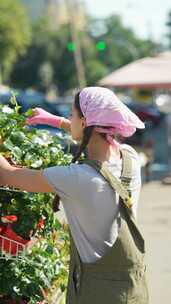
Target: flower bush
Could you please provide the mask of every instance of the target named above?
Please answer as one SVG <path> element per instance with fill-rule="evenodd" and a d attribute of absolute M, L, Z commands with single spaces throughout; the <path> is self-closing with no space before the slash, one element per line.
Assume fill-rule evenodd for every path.
<path fill-rule="evenodd" d="M 3 236 L 2 231 L 6 231 L 9 238 L 14 239 L 17 237 L 22 238 L 27 245 L 24 254 L 20 253 L 18 257 L 9 254 L 7 246 L 4 251 L 0 242 L 0 303 L 24 303 L 37 304 L 44 300 L 47 303 L 51 288 L 55 284 L 55 288 L 65 292 L 68 278 L 69 250 L 69 242 L 68 225 L 59 222 L 52 208 L 52 203 L 55 195 L 51 193 L 30 193 L 6 187 L 0 187 L 0 236 Z M 0 105 L 0 153 L 6 157 L 14 166 L 25 166 L 28 168 L 40 169 L 51 166 L 60 165 L 68 165 L 71 161 L 73 155 L 64 153 L 61 140 L 58 135 L 52 135 L 48 132 L 44 130 L 38 130 L 25 125 L 25 118 L 33 114 L 31 109 L 21 115 L 20 108 L 17 103 L 15 97 L 12 97 L 10 105 Z"/>

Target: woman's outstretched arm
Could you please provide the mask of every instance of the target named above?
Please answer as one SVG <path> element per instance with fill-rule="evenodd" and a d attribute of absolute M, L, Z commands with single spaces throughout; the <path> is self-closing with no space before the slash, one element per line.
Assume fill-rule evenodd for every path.
<path fill-rule="evenodd" d="M 0 156 L 0 184 L 1 186 L 5 186 L 14 187 L 23 191 L 34 192 L 40 192 L 45 193 L 54 192 L 54 190 L 48 183 L 46 179 L 43 174 L 43 170 L 36 170 L 24 168 L 17 168 L 15 167 L 10 165 L 6 159 L 2 156 Z"/>

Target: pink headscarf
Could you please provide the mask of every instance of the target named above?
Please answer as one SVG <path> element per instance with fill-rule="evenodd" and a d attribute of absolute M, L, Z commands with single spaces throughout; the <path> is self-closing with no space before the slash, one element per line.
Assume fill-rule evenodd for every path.
<path fill-rule="evenodd" d="M 145 127 L 144 123 L 122 102 L 118 98 L 112 91 L 106 88 L 98 87 L 87 87 L 80 91 L 80 104 L 81 110 L 83 114 L 86 119 L 87 126 L 94 126 L 98 125 L 103 127 L 96 127 L 94 131 L 101 133 L 107 133 L 106 138 L 111 145 L 115 147 L 119 145 L 117 141 L 113 139 L 112 135 L 120 134 L 124 137 L 128 137 L 134 134 L 137 128 L 144 129 Z M 109 127 L 111 128 L 106 129 L 102 126 Z"/>

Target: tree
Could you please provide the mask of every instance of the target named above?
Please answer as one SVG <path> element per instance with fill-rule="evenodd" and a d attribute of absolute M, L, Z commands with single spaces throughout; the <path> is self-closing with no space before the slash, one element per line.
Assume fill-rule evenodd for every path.
<path fill-rule="evenodd" d="M 91 22 L 89 30 L 91 37 L 95 38 L 96 44 L 97 49 L 98 47 L 98 58 L 100 62 L 106 65 L 109 72 L 126 64 L 132 61 L 142 57 L 152 55 L 155 49 L 155 44 L 151 41 L 142 39 L 137 37 L 133 31 L 123 25 L 121 17 L 118 15 L 113 15 L 102 20 L 96 19 Z"/>
<path fill-rule="evenodd" d="M 73 42 L 71 36 L 69 25 L 64 25 L 55 31 L 51 29 L 48 18 L 46 18 L 33 25 L 33 35 L 32 42 L 26 54 L 20 57 L 11 74 L 11 81 L 12 85 L 24 88 L 29 87 L 35 87 L 36 89 L 48 91 L 49 88 L 56 86 L 60 95 L 64 94 L 68 91 L 78 87 L 78 83 L 76 69 L 74 59 L 74 52 L 76 47 Z M 115 15 L 104 19 L 94 20 L 88 20 L 89 27 L 83 31 L 78 32 L 82 52 L 87 84 L 94 85 L 103 77 L 115 69 L 120 67 L 132 61 L 142 57 L 152 55 L 156 47 L 152 41 L 141 39 L 136 36 L 132 30 L 124 26 L 119 16 Z"/>
<path fill-rule="evenodd" d="M 20 57 L 11 74 L 11 84 L 23 88 L 30 86 L 42 90 L 42 80 L 45 81 L 44 77 L 42 74 L 42 65 L 44 73 L 46 67 L 48 62 L 48 68 L 52 70 L 48 72 L 52 75 L 47 81 L 47 77 L 46 77 L 46 89 L 50 88 L 51 86 L 55 84 L 60 94 L 63 94 L 67 91 L 73 88 L 78 87 L 78 83 L 74 58 L 74 54 L 75 46 L 72 41 L 70 31 L 68 25 L 61 26 L 59 31 L 52 31 L 49 25 L 48 19 L 41 19 L 38 23 L 33 25 L 33 37 L 32 42 L 26 54 Z M 94 40 L 85 33 L 79 33 L 83 55 L 84 62 L 87 81 L 88 84 L 94 84 L 97 80 L 105 75 L 106 71 L 106 67 L 97 60 L 97 52 Z"/>
<path fill-rule="evenodd" d="M 47 18 L 43 18 L 36 23 L 32 25 L 32 29 L 33 35 L 31 44 L 27 51 L 27 53 L 21 56 L 18 61 L 15 65 L 12 72 L 11 77 L 11 84 L 23 88 L 34 87 L 40 90 L 42 89 L 42 67 L 47 62 L 51 70 L 51 76 L 49 79 L 48 84 L 46 81 L 46 91 L 54 84 L 57 86 L 61 94 L 69 87 L 75 86 L 75 78 L 70 76 L 73 72 L 74 68 L 73 55 L 67 48 L 67 44 L 70 39 L 69 36 L 69 30 L 65 26 L 60 29 L 60 31 L 52 31 L 50 28 L 49 21 Z"/>
<path fill-rule="evenodd" d="M 13 64 L 17 60 L 18 56 L 24 53 L 30 41 L 31 35 L 29 21 L 28 21 L 26 13 L 24 9 L 21 5 L 18 0 L 1 0 L 0 3 L 0 52 L 1 64 L 0 69 L 1 67 L 2 80 L 7 80 L 11 69 Z"/>
<path fill-rule="evenodd" d="M 170 12 L 168 14 L 168 21 L 167 19 L 166 25 L 168 29 L 168 35 L 167 33 L 168 43 L 169 49 L 171 49 L 171 9 Z"/>

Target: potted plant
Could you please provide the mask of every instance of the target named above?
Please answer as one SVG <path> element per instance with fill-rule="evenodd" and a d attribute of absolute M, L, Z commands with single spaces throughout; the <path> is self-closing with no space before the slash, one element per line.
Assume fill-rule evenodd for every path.
<path fill-rule="evenodd" d="M 16 189 L 12 189 L 7 186 L 0 188 L 0 292 L 0 303 L 22 303 L 38 304 L 42 302 L 46 303 L 48 298 L 52 297 L 53 286 L 63 292 L 65 292 L 68 278 L 69 250 L 69 242 L 68 225 L 60 223 L 55 214 L 52 208 L 52 203 L 54 198 L 54 194 L 48 193 L 30 193 Z M 38 169 L 56 165 L 68 165 L 71 161 L 72 155 L 64 153 L 59 136 L 50 135 L 47 131 L 32 129 L 25 125 L 25 118 L 32 114 L 32 110 L 28 110 L 25 114 L 20 115 L 20 109 L 14 96 L 11 100 L 13 107 L 9 106 L 0 105 L 0 151 L 14 166 L 24 166 L 31 168 Z"/>

